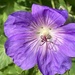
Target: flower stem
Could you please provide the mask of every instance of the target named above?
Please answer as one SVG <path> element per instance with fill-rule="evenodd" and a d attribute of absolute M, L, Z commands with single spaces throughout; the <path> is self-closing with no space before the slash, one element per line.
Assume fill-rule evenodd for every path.
<path fill-rule="evenodd" d="M 71 70 L 68 70 L 67 73 L 67 75 L 70 75 L 69 71 Z"/>
<path fill-rule="evenodd" d="M 52 7 L 55 8 L 54 0 L 51 0 Z"/>

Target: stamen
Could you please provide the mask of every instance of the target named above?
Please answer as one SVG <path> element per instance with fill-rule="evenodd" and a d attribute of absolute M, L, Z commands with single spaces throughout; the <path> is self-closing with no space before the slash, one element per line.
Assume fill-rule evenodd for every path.
<path fill-rule="evenodd" d="M 50 40 L 52 38 L 51 35 L 42 35 L 41 38 L 42 39 L 41 42 L 45 42 L 44 41 L 46 42 Z"/>
<path fill-rule="evenodd" d="M 50 41 L 50 40 L 52 37 L 50 34 L 51 28 L 43 27 L 41 27 L 39 28 L 37 33 L 40 38 L 41 38 L 41 42 L 43 43 L 44 41 L 44 43 Z"/>
<path fill-rule="evenodd" d="M 47 42 L 47 37 L 42 35 L 41 38 L 42 39 L 41 42 L 45 42 L 43 41 Z"/>

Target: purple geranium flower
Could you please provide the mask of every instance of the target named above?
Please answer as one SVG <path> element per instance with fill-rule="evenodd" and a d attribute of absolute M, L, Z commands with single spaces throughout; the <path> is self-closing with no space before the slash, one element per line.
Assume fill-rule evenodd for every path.
<path fill-rule="evenodd" d="M 63 24 L 65 23 L 67 18 L 68 18 L 68 14 L 66 10 L 59 10 L 50 8 L 45 6 L 42 6 L 34 4 L 32 6 L 32 12 L 19 11 L 15 12 L 8 16 L 8 18 L 4 25 L 4 28 L 5 34 L 8 38 L 5 44 L 6 54 L 12 58 L 15 64 L 22 68 L 24 70 L 30 69 L 31 68 L 35 65 L 37 64 L 39 68 L 43 75 L 49 75 L 62 74 L 64 73 L 71 68 L 71 61 L 70 57 L 75 57 L 75 23 L 71 23 L 66 25 Z"/>

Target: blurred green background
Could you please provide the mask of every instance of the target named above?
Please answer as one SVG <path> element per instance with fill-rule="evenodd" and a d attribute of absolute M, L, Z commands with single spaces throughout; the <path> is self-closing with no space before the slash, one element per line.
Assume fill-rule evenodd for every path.
<path fill-rule="evenodd" d="M 69 13 L 69 17 L 67 22 L 75 22 L 75 0 L 0 0 L 0 75 L 42 75 L 38 69 L 36 65 L 34 68 L 33 68 L 29 70 L 25 71 L 24 71 L 14 64 L 10 58 L 5 54 L 4 45 L 5 40 L 6 42 L 6 38 L 3 31 L 3 25 L 7 18 L 9 14 L 14 13 L 12 12 L 22 10 L 31 11 L 31 7 L 33 3 L 40 4 L 40 5 L 44 5 L 54 8 L 62 8 L 63 10 L 63 8 L 67 10 Z M 72 61 L 72 66 L 71 70 L 65 73 L 64 75 L 75 75 L 75 58 L 73 58 Z"/>

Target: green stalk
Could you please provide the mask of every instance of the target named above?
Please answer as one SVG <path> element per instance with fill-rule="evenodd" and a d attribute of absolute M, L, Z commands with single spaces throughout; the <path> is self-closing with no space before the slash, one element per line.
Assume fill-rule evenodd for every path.
<path fill-rule="evenodd" d="M 55 8 L 54 0 L 51 0 L 52 7 Z"/>
<path fill-rule="evenodd" d="M 67 73 L 67 75 L 70 75 L 69 71 L 71 70 L 68 70 Z"/>

